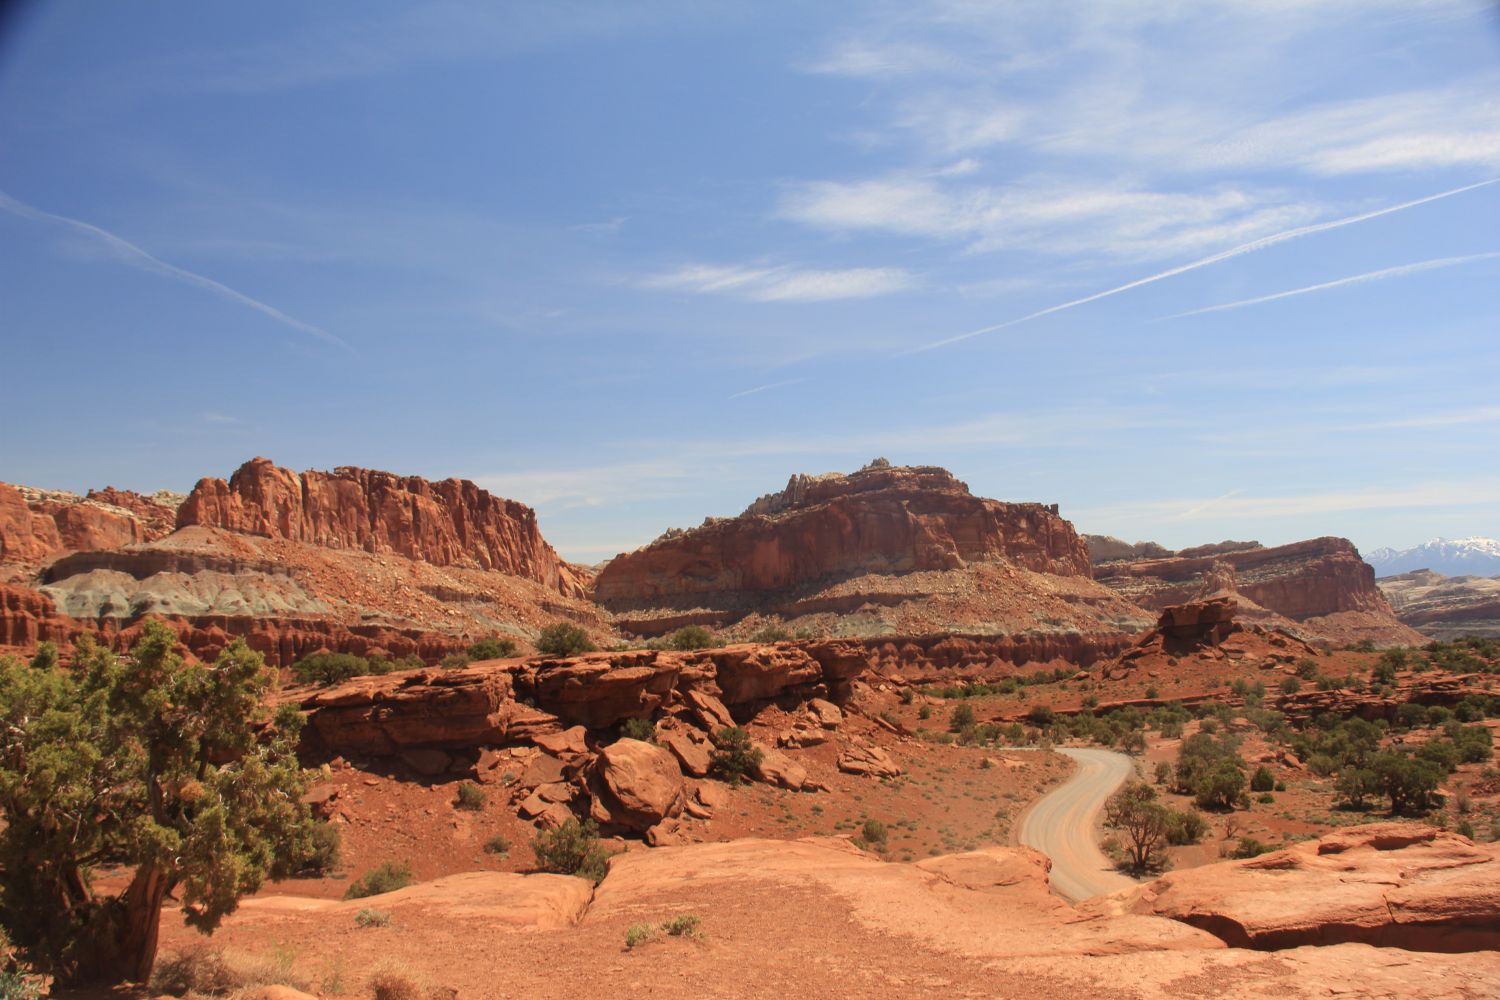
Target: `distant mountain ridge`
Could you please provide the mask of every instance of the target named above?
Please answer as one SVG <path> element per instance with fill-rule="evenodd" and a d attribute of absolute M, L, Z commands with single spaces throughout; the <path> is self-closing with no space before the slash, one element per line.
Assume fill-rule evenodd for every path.
<path fill-rule="evenodd" d="M 1475 536 L 1461 539 L 1433 539 L 1415 547 L 1399 550 L 1383 547 L 1366 554 L 1364 559 L 1375 568 L 1377 576 L 1385 577 L 1426 569 L 1448 576 L 1500 576 L 1500 539 Z"/>

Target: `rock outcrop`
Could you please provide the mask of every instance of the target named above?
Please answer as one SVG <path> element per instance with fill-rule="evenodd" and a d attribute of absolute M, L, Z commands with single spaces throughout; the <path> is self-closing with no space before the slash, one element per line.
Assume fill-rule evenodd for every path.
<path fill-rule="evenodd" d="M 328 547 L 394 554 L 440 566 L 469 566 L 533 580 L 568 596 L 580 596 L 587 590 L 580 572 L 562 560 L 540 534 L 534 510 L 520 503 L 496 497 L 467 480 L 450 479 L 437 482 L 351 467 L 296 473 L 258 457 L 242 465 L 229 480 L 201 479 L 177 512 L 177 527 L 200 525 Z"/>
<path fill-rule="evenodd" d="M 1500 639 L 1500 577 L 1462 576 L 1447 576 L 1428 570 L 1418 570 L 1378 579 L 1377 584 L 1390 602 L 1402 623 L 1431 638 L 1449 640 L 1469 635 Z"/>
<path fill-rule="evenodd" d="M 1087 548 L 1054 505 L 1003 502 L 976 497 L 946 470 L 932 467 L 897 467 L 876 463 L 851 475 L 795 476 L 783 491 L 759 499 L 737 518 L 711 519 L 693 530 L 668 532 L 647 547 L 615 558 L 599 572 L 593 593 L 622 629 L 642 635 L 657 635 L 694 623 L 749 636 L 764 619 L 776 619 L 793 631 L 860 636 L 919 635 L 950 631 L 996 635 L 1131 634 L 1149 623 L 1138 608 L 1092 581 Z"/>
<path fill-rule="evenodd" d="M 1055 506 L 1004 503 L 978 498 L 945 470 L 936 467 L 869 468 L 847 476 L 794 477 L 784 492 L 759 499 L 740 517 L 711 521 L 696 529 L 666 537 L 641 550 L 615 557 L 595 580 L 596 599 L 610 608 L 688 596 L 710 602 L 749 603 L 831 577 L 958 569 L 971 562 L 1004 561 L 1044 574 L 1089 576 L 1088 552 L 1070 524 L 1058 516 Z"/>
<path fill-rule="evenodd" d="M 1299 632 L 1334 643 L 1366 638 L 1389 644 L 1416 644 L 1422 640 L 1400 623 L 1375 582 L 1373 569 L 1361 559 L 1355 547 L 1345 539 L 1326 537 L 1276 547 L 1243 549 L 1198 556 L 1184 556 L 1102 565 L 1096 569 L 1096 579 L 1140 606 L 1156 610 L 1226 593 L 1239 597 L 1244 618 L 1259 609 L 1297 625 Z"/>
<path fill-rule="evenodd" d="M 845 700 L 852 681 L 866 666 L 855 644 L 835 640 L 763 646 L 749 645 L 686 652 L 645 650 L 592 654 L 556 660 L 488 661 L 457 670 L 428 670 L 356 679 L 326 690 L 290 693 L 308 714 L 308 746 L 329 754 L 388 756 L 414 749 L 464 750 L 534 741 L 539 734 L 556 733 L 573 724 L 600 731 L 629 718 L 649 718 L 672 710 L 713 729 L 733 722 L 730 712 L 744 714 L 783 698 L 800 704 L 817 697 Z"/>
<path fill-rule="evenodd" d="M 1475 844 L 1462 836 L 1415 824 L 1390 823 L 1358 827 L 1245 861 L 1223 863 L 1171 873 L 1128 894 L 1127 912 L 1169 917 L 1208 931 L 1232 947 L 1266 950 L 1355 942 L 1420 951 L 1475 951 L 1500 949 L 1500 846 Z"/>
<path fill-rule="evenodd" d="M 149 497 L 111 487 L 82 497 L 61 491 L 48 491 L 0 483 L 0 563 L 33 567 L 59 552 L 113 549 L 134 543 L 154 540 L 171 532 L 175 518 L 176 495 L 162 492 Z"/>

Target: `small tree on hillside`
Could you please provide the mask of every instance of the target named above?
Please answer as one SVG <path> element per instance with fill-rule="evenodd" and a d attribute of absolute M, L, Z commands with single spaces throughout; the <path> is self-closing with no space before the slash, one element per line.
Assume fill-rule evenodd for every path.
<path fill-rule="evenodd" d="M 235 640 L 212 665 L 185 662 L 174 651 L 176 636 L 162 624 L 151 621 L 126 660 L 84 641 L 70 670 L 48 661 L 29 665 L 13 658 L 0 659 L 0 923 L 26 960 L 64 983 L 146 981 L 154 963 L 163 901 L 175 891 L 188 923 L 208 933 L 268 876 L 288 875 L 314 854 L 315 824 L 301 799 L 309 780 L 294 755 L 302 717 L 293 710 L 280 711 L 262 739 L 254 723 L 265 722 L 272 674 L 242 640 Z M 102 865 L 125 867 L 130 881 L 113 893 L 94 884 L 90 874 Z"/>
<path fill-rule="evenodd" d="M 1173 825 L 1173 813 L 1156 801 L 1156 792 L 1151 786 L 1142 782 L 1131 782 L 1112 795 L 1106 804 L 1105 822 L 1122 833 L 1125 839 L 1124 848 L 1126 855 L 1124 867 L 1132 873 L 1140 874 L 1161 868 L 1165 860 L 1162 851 Z"/>

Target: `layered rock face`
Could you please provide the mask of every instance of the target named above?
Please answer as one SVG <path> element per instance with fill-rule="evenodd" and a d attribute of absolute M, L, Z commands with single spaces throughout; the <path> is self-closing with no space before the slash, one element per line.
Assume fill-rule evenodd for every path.
<path fill-rule="evenodd" d="M 605 566 L 595 581 L 595 597 L 624 629 L 649 636 L 694 623 L 729 629 L 751 615 L 774 616 L 820 632 L 859 636 L 1030 632 L 1113 633 L 1134 631 L 1147 624 L 1139 609 L 1093 583 L 1087 548 L 1054 505 L 1002 502 L 976 497 L 947 471 L 932 467 L 892 467 L 878 462 L 850 475 L 794 476 L 785 490 L 759 499 L 738 517 L 707 521 L 697 529 L 666 534 L 644 549 L 619 556 Z"/>
<path fill-rule="evenodd" d="M 1500 578 L 1473 576 L 1446 576 L 1430 570 L 1419 570 L 1379 579 L 1377 583 L 1394 608 L 1397 616 L 1403 623 L 1432 638 L 1447 640 L 1469 635 L 1500 638 Z"/>
<path fill-rule="evenodd" d="M 517 502 L 496 497 L 467 480 L 450 479 L 437 482 L 352 467 L 296 473 L 260 457 L 243 464 L 228 481 L 208 478 L 200 480 L 177 513 L 178 528 L 198 525 L 328 547 L 394 554 L 440 566 L 466 566 L 533 580 L 566 596 L 583 596 L 585 588 L 578 572 L 565 563 L 541 536 L 533 509 Z"/>
<path fill-rule="evenodd" d="M 149 497 L 111 487 L 82 496 L 58 491 L 46 491 L 0 483 L 0 563 L 32 567 L 60 552 L 115 549 L 129 544 L 156 540 L 173 530 L 179 496 L 163 492 Z"/>
<path fill-rule="evenodd" d="M 1258 608 L 1303 626 L 1301 631 L 1329 641 L 1344 641 L 1368 637 L 1376 641 L 1412 644 L 1422 640 L 1398 621 L 1390 605 L 1375 583 L 1373 569 L 1361 559 L 1353 544 L 1342 538 L 1326 537 L 1269 548 L 1249 548 L 1211 554 L 1111 563 L 1096 567 L 1096 579 L 1142 607 L 1159 609 L 1225 593 L 1240 598 L 1242 617 L 1252 617 Z"/>
<path fill-rule="evenodd" d="M 1004 503 L 975 497 L 946 470 L 932 467 L 876 467 L 845 476 L 793 478 L 784 492 L 759 499 L 739 517 L 708 522 L 700 528 L 662 538 L 648 547 L 613 559 L 596 579 L 595 597 L 608 607 L 683 596 L 746 599 L 787 591 L 816 580 L 869 573 L 889 574 L 958 569 L 971 562 L 1006 561 L 1037 572 L 1087 577 L 1090 572 L 1087 550 L 1069 523 L 1058 516 L 1055 506 Z"/>

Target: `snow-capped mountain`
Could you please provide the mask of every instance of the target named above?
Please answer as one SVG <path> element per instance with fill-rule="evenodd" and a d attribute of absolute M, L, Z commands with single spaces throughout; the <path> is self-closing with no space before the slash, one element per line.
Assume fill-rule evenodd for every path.
<path fill-rule="evenodd" d="M 1483 537 L 1471 537 L 1459 539 L 1434 539 L 1415 547 L 1402 550 L 1383 547 L 1364 554 L 1365 561 L 1374 567 L 1378 577 L 1390 576 L 1419 569 L 1428 569 L 1447 576 L 1500 576 L 1500 540 Z"/>

